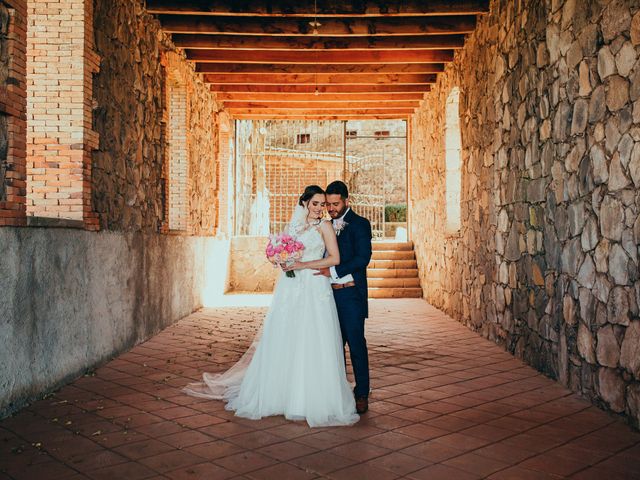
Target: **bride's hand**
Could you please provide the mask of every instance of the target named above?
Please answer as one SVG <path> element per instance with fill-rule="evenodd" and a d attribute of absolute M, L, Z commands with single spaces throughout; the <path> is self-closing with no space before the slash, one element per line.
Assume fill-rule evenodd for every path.
<path fill-rule="evenodd" d="M 288 271 L 305 269 L 304 262 L 301 262 L 297 261 L 292 264 L 288 265 L 283 265 L 281 269 L 286 272 Z"/>

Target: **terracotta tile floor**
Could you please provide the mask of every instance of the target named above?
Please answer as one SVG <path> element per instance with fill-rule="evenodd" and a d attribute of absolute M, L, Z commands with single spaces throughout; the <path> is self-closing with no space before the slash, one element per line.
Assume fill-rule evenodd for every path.
<path fill-rule="evenodd" d="M 277 417 L 256 421 L 234 418 L 220 402 L 200 400 L 183 395 L 179 389 L 203 371 L 219 371 L 231 365 L 249 344 L 265 311 L 261 308 L 206 309 L 190 316 L 145 343 L 11 417 L 0 422 L 0 479 L 225 479 L 229 478 L 280 479 L 334 478 L 339 479 L 544 479 L 565 478 L 610 480 L 640 478 L 640 436 L 617 418 L 604 413 L 420 300 L 374 300 L 367 330 L 370 349 L 373 389 L 369 413 L 354 427 L 315 429 Z"/>

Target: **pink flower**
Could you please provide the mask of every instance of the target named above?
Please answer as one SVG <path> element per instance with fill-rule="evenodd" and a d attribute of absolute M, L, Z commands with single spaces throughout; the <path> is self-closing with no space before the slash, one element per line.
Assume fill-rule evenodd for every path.
<path fill-rule="evenodd" d="M 300 259 L 302 256 L 301 251 L 305 248 L 303 243 L 299 242 L 290 235 L 286 233 L 281 233 L 277 235 L 271 235 L 265 249 L 266 257 L 271 261 L 277 263 L 282 263 L 289 258 Z"/>

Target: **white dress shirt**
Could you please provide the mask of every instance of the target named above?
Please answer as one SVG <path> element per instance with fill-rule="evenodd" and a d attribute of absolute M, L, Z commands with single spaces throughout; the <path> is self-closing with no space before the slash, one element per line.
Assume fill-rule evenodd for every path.
<path fill-rule="evenodd" d="M 337 275 L 335 267 L 330 267 L 331 283 L 338 284 L 342 284 L 355 281 L 352 275 L 348 274 L 342 277 L 340 277 Z M 347 208 L 345 212 L 340 218 L 331 220 L 334 227 L 341 225 L 344 221 L 344 218 L 351 208 Z"/>

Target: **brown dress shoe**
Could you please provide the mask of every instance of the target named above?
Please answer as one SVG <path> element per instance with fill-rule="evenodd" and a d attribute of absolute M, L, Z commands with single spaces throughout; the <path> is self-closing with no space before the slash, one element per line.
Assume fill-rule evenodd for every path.
<path fill-rule="evenodd" d="M 356 410 L 358 414 L 363 414 L 367 412 L 368 410 L 368 398 L 366 397 L 358 397 L 355 399 L 356 405 Z"/>

